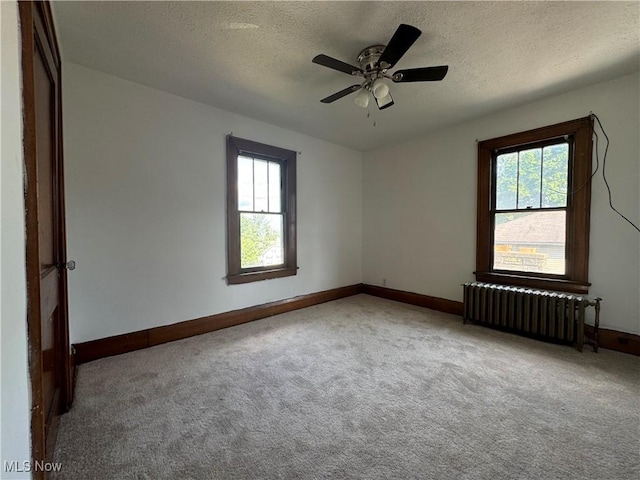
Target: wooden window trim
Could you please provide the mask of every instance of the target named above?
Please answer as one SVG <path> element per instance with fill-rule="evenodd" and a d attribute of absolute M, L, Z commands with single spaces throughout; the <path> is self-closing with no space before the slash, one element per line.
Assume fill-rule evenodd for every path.
<path fill-rule="evenodd" d="M 296 240 L 296 164 L 297 152 L 228 135 L 227 142 L 227 284 L 242 284 L 257 281 L 296 275 L 298 269 L 297 265 Z M 278 162 L 284 170 L 284 183 L 283 187 L 285 211 L 284 240 L 284 262 L 282 266 L 245 269 L 241 269 L 240 234 L 240 216 L 238 208 L 238 182 L 237 157 L 243 153 Z"/>
<path fill-rule="evenodd" d="M 476 270 L 475 275 L 477 281 L 514 285 L 533 288 L 538 288 L 585 294 L 589 289 L 588 273 L 591 185 L 593 119 L 589 116 L 583 118 L 483 141 L 478 143 L 478 181 Z M 565 136 L 572 136 L 574 140 L 574 152 L 570 162 L 568 191 L 575 192 L 567 197 L 567 253 L 566 274 L 562 276 L 512 272 L 507 273 L 493 271 L 493 259 L 494 227 L 491 212 L 492 178 L 493 158 L 496 151 L 531 144 Z"/>

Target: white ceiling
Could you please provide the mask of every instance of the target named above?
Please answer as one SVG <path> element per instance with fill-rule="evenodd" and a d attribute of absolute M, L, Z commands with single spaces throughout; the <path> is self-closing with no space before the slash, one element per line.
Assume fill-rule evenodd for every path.
<path fill-rule="evenodd" d="M 75 2 L 57 1 L 52 5 L 63 59 L 230 111 L 363 151 L 408 138 L 441 127 L 639 70 L 640 66 L 640 2 L 212 2 Z M 400 69 L 449 64 L 449 73 L 443 82 L 391 84 L 395 105 L 382 112 L 370 107 L 371 117 L 348 96 L 331 104 L 321 104 L 320 99 L 357 82 L 350 76 L 310 62 L 320 52 L 354 65 L 356 55 L 366 46 L 386 43 L 401 22 L 416 26 L 424 32 L 395 68 Z"/>

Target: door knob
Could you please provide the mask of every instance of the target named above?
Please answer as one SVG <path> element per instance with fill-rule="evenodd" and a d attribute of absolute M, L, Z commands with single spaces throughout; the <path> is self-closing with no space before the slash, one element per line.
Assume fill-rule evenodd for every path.
<path fill-rule="evenodd" d="M 73 270 L 76 268 L 76 264 L 75 261 L 72 260 L 62 264 L 58 264 L 58 267 L 61 268 L 65 268 L 68 270 Z"/>

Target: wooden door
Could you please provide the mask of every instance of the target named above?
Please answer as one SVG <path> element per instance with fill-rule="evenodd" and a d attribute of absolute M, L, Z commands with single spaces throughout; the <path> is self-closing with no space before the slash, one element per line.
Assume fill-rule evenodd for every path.
<path fill-rule="evenodd" d="M 34 461 L 50 460 L 55 442 L 57 416 L 69 408 L 72 397 L 69 355 L 64 208 L 64 190 L 62 158 L 60 60 L 49 4 L 40 2 L 20 2 L 22 45 L 24 127 L 24 146 L 26 181 L 27 266 L 29 359 L 32 393 L 32 452 Z"/>

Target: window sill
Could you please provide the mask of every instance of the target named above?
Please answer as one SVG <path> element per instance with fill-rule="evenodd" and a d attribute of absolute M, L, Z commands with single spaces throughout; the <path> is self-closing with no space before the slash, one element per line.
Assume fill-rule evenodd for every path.
<path fill-rule="evenodd" d="M 584 283 L 565 279 L 545 278 L 531 276 L 490 272 L 474 272 L 477 281 L 516 286 L 531 288 L 552 290 L 557 291 L 580 294 L 588 294 L 590 283 Z"/>
<path fill-rule="evenodd" d="M 291 276 L 293 276 L 297 274 L 298 267 L 284 267 L 286 268 L 281 268 L 269 270 L 264 270 L 253 272 L 248 272 L 229 275 L 227 277 L 227 284 L 231 285 L 234 284 L 241 284 L 270 279 Z"/>

